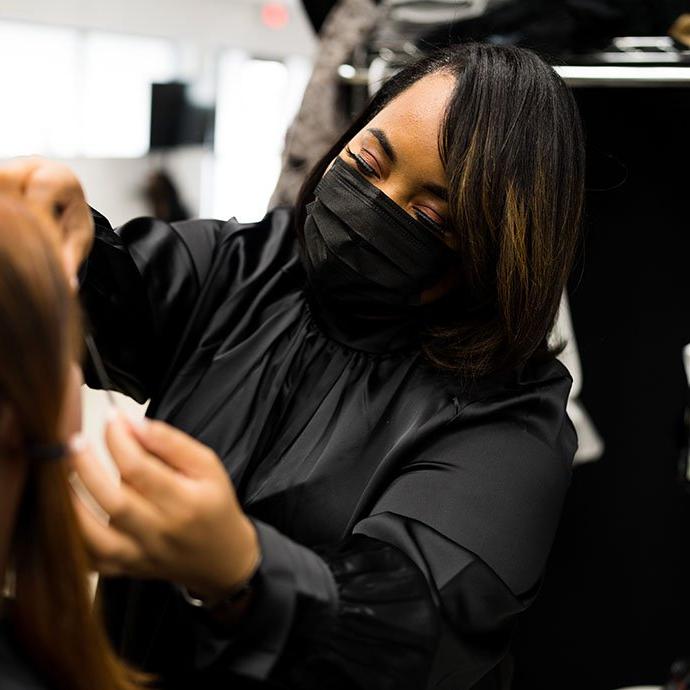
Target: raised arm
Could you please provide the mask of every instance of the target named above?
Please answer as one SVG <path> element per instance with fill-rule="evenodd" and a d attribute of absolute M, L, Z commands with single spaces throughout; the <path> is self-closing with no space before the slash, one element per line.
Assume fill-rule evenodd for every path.
<path fill-rule="evenodd" d="M 179 347 L 192 318 L 211 266 L 225 223 L 201 220 L 170 224 L 151 218 L 139 218 L 128 222 L 115 231 L 101 214 L 94 212 L 95 236 L 94 245 L 80 272 L 81 295 L 88 322 L 85 327 L 92 332 L 114 387 L 141 402 L 152 396 L 158 389 Z M 95 386 L 100 384 L 93 371 L 86 370 L 88 384 Z"/>
<path fill-rule="evenodd" d="M 171 225 L 152 219 L 136 219 L 114 232 L 103 216 L 89 208 L 80 181 L 67 166 L 38 158 L 16 159 L 0 167 L 0 192 L 22 196 L 54 231 L 56 241 L 60 246 L 64 268 L 75 288 L 79 282 L 86 312 L 87 328 L 92 331 L 104 358 L 113 386 L 140 401 L 150 397 L 170 360 L 207 274 L 223 223 L 215 221 L 200 221 Z M 86 379 L 92 385 L 99 385 L 86 367 Z"/>
<path fill-rule="evenodd" d="M 61 247 L 65 270 L 76 288 L 79 283 L 86 319 L 86 329 L 92 333 L 105 364 L 110 385 L 141 402 L 160 393 L 180 354 L 182 344 L 193 351 L 196 344 L 192 336 L 202 334 L 206 320 L 212 317 L 215 300 L 232 292 L 240 292 L 243 285 L 261 272 L 268 274 L 279 269 L 292 253 L 289 213 L 273 214 L 256 224 L 241 224 L 236 221 L 196 220 L 170 224 L 151 218 L 137 218 L 114 230 L 106 218 L 88 206 L 80 182 L 71 170 L 64 165 L 40 159 L 20 159 L 0 167 L 0 192 L 21 196 L 49 222 Z M 103 384 L 87 362 L 85 377 L 90 386 L 99 387 Z"/>

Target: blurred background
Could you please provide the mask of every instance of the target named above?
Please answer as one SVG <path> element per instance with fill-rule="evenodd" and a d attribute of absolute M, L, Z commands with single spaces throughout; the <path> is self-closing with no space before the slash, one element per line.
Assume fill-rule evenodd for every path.
<path fill-rule="evenodd" d="M 261 216 L 278 177 L 284 132 L 300 101 L 310 70 L 315 37 L 298 4 L 265 4 L 256 0 L 120 0 L 113 2 L 78 0 L 56 3 L 49 0 L 0 0 L 0 91 L 4 94 L 0 124 L 0 157 L 35 154 L 68 160 L 82 177 L 91 203 L 117 224 L 137 215 L 151 213 L 151 174 L 164 169 L 179 191 L 180 199 L 189 215 L 254 219 Z"/>
<path fill-rule="evenodd" d="M 571 86 L 583 115 L 588 141 L 587 206 L 584 247 L 571 280 L 556 331 L 569 339 L 564 358 L 575 379 L 569 410 L 581 439 L 572 486 L 539 600 L 520 623 L 504 676 L 512 690 L 610 690 L 633 686 L 688 688 L 690 677 L 690 551 L 690 473 L 688 469 L 690 289 L 690 0 L 160 0 L 0 0 L 0 159 L 33 154 L 65 160 L 80 175 L 90 203 L 117 225 L 137 215 L 154 215 L 171 221 L 200 216 L 256 221 L 274 204 L 291 204 L 306 173 L 388 75 L 435 46 L 470 40 L 527 46 L 545 55 Z M 86 425 L 97 439 L 105 403 L 94 393 L 86 393 Z"/>

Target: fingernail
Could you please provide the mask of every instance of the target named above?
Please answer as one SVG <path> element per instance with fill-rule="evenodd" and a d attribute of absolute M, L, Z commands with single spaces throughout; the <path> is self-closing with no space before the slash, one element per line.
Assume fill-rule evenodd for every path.
<path fill-rule="evenodd" d="M 140 431 L 144 431 L 148 425 L 148 421 L 146 417 L 141 417 L 136 414 L 129 411 L 125 411 L 125 417 L 131 426 Z"/>
<path fill-rule="evenodd" d="M 72 453 L 79 453 L 85 450 L 87 444 L 84 436 L 80 433 L 76 433 L 70 437 L 69 442 L 69 447 Z"/>
<path fill-rule="evenodd" d="M 110 404 L 107 408 L 105 418 L 108 423 L 116 420 L 122 418 L 119 410 Z"/>

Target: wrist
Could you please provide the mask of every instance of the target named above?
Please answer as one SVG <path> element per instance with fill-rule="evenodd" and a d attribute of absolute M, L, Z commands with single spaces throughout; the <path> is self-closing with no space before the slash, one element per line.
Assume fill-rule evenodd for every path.
<path fill-rule="evenodd" d="M 239 605 L 252 592 L 252 579 L 245 582 L 240 583 L 236 588 L 226 591 L 221 594 L 200 594 L 194 591 L 189 590 L 183 586 L 179 587 L 183 597 L 188 604 L 194 607 L 211 611 L 221 607 Z"/>
<path fill-rule="evenodd" d="M 231 589 L 236 589 L 239 584 L 247 582 L 251 580 L 260 566 L 262 558 L 262 553 L 257 531 L 252 521 L 246 515 L 242 515 L 242 530 L 244 547 L 241 551 L 243 558 L 238 560 L 237 566 L 234 574 Z"/>
<path fill-rule="evenodd" d="M 219 582 L 211 586 L 199 588 L 182 588 L 183 595 L 187 602 L 195 606 L 211 609 L 223 602 L 237 602 L 244 598 L 251 588 L 251 584 L 261 564 L 262 556 L 258 536 L 255 528 L 249 519 L 245 517 L 242 527 L 242 538 L 243 546 L 240 550 L 240 558 L 233 559 L 233 567 L 231 572 Z"/>

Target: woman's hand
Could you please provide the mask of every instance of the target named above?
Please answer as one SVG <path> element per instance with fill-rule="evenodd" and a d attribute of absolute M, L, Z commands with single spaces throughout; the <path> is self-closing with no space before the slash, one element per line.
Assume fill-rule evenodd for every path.
<path fill-rule="evenodd" d="M 71 169 L 60 163 L 38 158 L 26 158 L 14 160 L 0 166 L 0 193 L 9 193 L 24 199 L 44 220 L 55 232 L 62 251 L 63 264 L 70 280 L 74 281 L 79 267 L 87 255 L 93 241 L 93 222 L 91 212 L 86 202 L 83 190 L 79 181 Z"/>
<path fill-rule="evenodd" d="M 240 507 L 230 480 L 219 459 L 213 451 L 182 432 L 162 422 L 145 420 L 141 425 L 128 422 L 118 414 L 108 425 L 106 432 L 107 446 L 121 474 L 121 483 L 114 479 L 87 447 L 73 442 L 72 464 L 79 477 L 92 496 L 110 517 L 109 525 L 104 523 L 75 493 L 75 507 L 95 569 L 105 575 L 124 575 L 168 580 L 184 586 L 196 596 L 208 601 L 219 600 L 250 577 L 259 559 L 259 547 L 255 529 Z"/>

